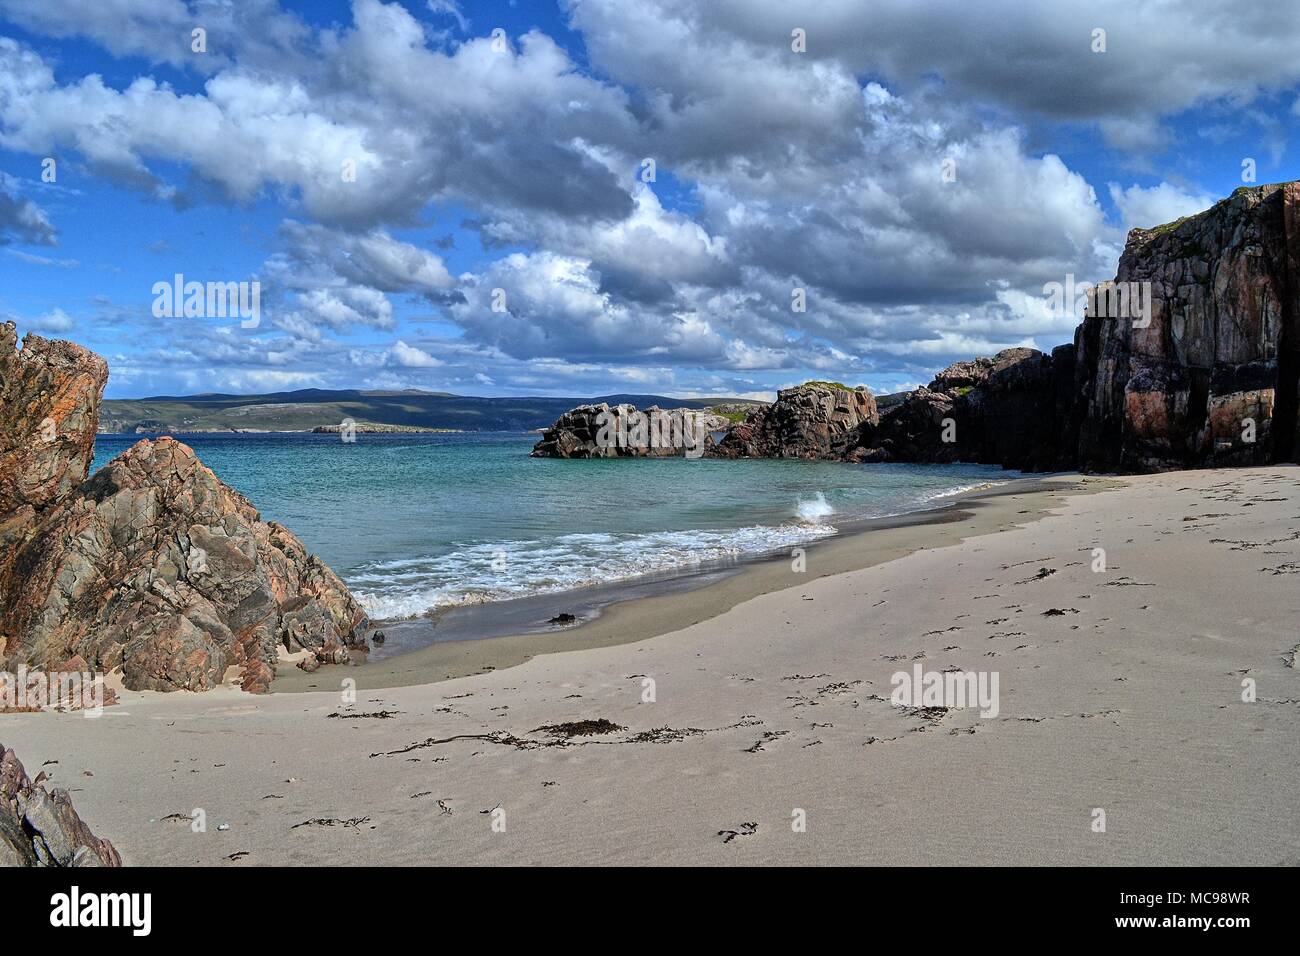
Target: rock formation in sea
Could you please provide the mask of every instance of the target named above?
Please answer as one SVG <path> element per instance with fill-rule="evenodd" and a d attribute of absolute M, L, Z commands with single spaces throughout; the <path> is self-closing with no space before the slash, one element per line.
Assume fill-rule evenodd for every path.
<path fill-rule="evenodd" d="M 101 357 L 68 342 L 50 342 L 29 333 L 19 351 L 13 322 L 0 325 L 0 532 L 0 662 L 9 671 L 22 664 L 55 672 L 77 656 L 97 672 L 120 668 L 126 688 L 205 690 L 220 683 L 229 667 L 238 667 L 244 690 L 266 692 L 281 652 L 305 650 L 319 663 L 346 663 L 350 649 L 364 648 L 365 614 L 339 578 L 282 525 L 265 521 L 244 497 L 220 481 L 185 444 L 170 438 L 142 440 L 87 479 L 106 367 Z"/>
<path fill-rule="evenodd" d="M 866 387 L 852 388 L 835 383 L 809 382 L 794 388 L 780 390 L 775 403 L 751 411 L 743 421 L 732 426 L 709 456 L 725 458 L 770 458 L 835 459 L 843 457 L 852 445 L 859 428 L 877 423 L 879 416 L 874 397 Z"/>
<path fill-rule="evenodd" d="M 563 414 L 543 435 L 532 451 L 532 457 L 578 458 L 667 457 L 694 455 L 712 447 L 714 442 L 711 432 L 727 428 L 728 420 L 721 416 L 688 409 L 661 409 L 654 405 L 641 412 L 632 405 L 599 403 L 579 406 Z"/>
<path fill-rule="evenodd" d="M 69 867 L 97 866 L 120 867 L 122 862 L 112 843 L 95 835 L 77 813 L 68 792 L 63 789 L 45 790 L 43 772 L 33 781 L 29 779 L 22 764 L 13 751 L 0 743 L 0 866 L 50 866 Z"/>

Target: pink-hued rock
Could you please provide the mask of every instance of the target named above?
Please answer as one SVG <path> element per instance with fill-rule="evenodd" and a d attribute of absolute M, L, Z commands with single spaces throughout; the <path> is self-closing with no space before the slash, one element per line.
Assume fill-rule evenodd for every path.
<path fill-rule="evenodd" d="M 129 689 L 204 690 L 220 684 L 228 667 L 240 667 L 242 687 L 255 693 L 268 690 L 280 647 L 316 649 L 322 662 L 345 663 L 349 646 L 363 646 L 366 616 L 340 579 L 283 526 L 262 520 L 251 504 L 202 465 L 189 446 L 170 438 L 140 441 L 86 480 L 105 369 L 102 359 L 67 343 L 47 343 L 29 336 L 21 353 L 0 355 L 5 381 L 0 421 L 23 423 L 51 418 L 70 435 L 57 455 L 44 448 L 30 455 L 18 441 L 0 459 L 0 527 L 9 533 L 0 566 L 0 664 L 12 670 L 21 663 L 52 671 L 73 657 L 93 671 L 120 669 Z"/>
<path fill-rule="evenodd" d="M 81 347 L 65 341 L 50 341 L 30 333 L 25 337 L 22 349 L 18 349 L 14 322 L 0 323 L 0 500 L 8 511 L 28 506 L 36 512 L 71 492 L 86 479 L 93 454 L 101 394 L 109 375 L 104 359 Z"/>
<path fill-rule="evenodd" d="M 107 365 L 101 357 L 69 342 L 49 341 L 33 334 L 26 335 L 23 348 L 19 350 L 14 322 L 0 323 L 0 590 L 18 544 L 29 534 L 40 513 L 84 481 L 91 463 L 100 397 L 108 376 Z"/>
<path fill-rule="evenodd" d="M 100 470 L 74 494 L 47 512 L 16 556 L 16 568 L 0 606 L 0 631 L 7 635 L 6 658 L 48 669 L 75 653 L 102 671 L 121 666 L 127 688 L 205 690 L 220 683 L 227 667 L 262 663 L 272 674 L 279 646 L 339 646 L 338 662 L 347 661 L 341 640 L 359 640 L 366 617 L 339 579 L 282 526 L 264 522 L 245 498 L 218 480 L 183 443 L 168 438 L 141 441 Z M 251 668 L 244 688 L 261 688 L 270 680 L 260 668 Z"/>

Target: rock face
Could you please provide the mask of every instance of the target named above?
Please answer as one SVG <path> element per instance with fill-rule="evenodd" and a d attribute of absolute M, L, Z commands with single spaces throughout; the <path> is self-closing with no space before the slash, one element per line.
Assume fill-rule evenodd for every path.
<path fill-rule="evenodd" d="M 44 775 L 39 775 L 36 784 L 29 780 L 22 764 L 12 750 L 0 745 L 0 866 L 97 866 L 120 867 L 122 862 L 112 843 L 95 835 L 77 813 L 66 790 L 59 789 L 47 792 L 41 781 Z"/>
<path fill-rule="evenodd" d="M 1056 410 L 1060 377 L 1074 375 L 1073 353 L 1068 346 L 1065 354 L 1051 356 L 1026 348 L 1004 350 L 993 357 L 958 363 L 940 372 L 930 384 L 909 394 L 903 401 L 887 409 L 876 424 L 863 424 L 845 458 L 854 461 L 891 461 L 945 463 L 959 461 L 998 465 L 1023 470 L 1046 470 L 1062 466 Z"/>
<path fill-rule="evenodd" d="M 17 546 L 49 505 L 65 496 L 85 480 L 92 460 L 100 397 L 109 375 L 104 359 L 76 345 L 28 335 L 20 352 L 13 322 L 0 323 L 0 579 Z"/>
<path fill-rule="evenodd" d="M 279 648 L 309 650 L 325 663 L 348 661 L 348 646 L 364 646 L 365 615 L 339 578 L 280 524 L 263 522 L 251 504 L 202 465 L 189 447 L 170 438 L 139 442 L 88 479 L 82 480 L 93 453 L 95 418 L 106 372 L 99 357 L 66 343 L 47 343 L 29 336 L 15 356 L 10 323 L 7 351 L 0 358 L 5 401 L 0 417 L 29 425 L 11 436 L 13 449 L 3 462 L 15 472 L 38 468 L 38 475 L 62 474 L 62 480 L 43 483 L 20 474 L 4 486 L 37 491 L 0 497 L 0 524 L 8 538 L 0 566 L 0 664 L 11 670 L 22 664 L 55 671 L 76 655 L 97 672 L 120 667 L 128 689 L 205 690 L 221 682 L 228 666 L 240 667 L 244 690 L 265 691 L 274 673 Z M 60 455 L 26 456 L 22 450 L 46 439 L 31 426 L 50 418 L 75 424 L 75 431 L 56 440 Z M 65 382 L 66 405 L 50 406 L 39 382 Z M 36 383 L 37 393 L 25 392 L 23 382 Z"/>
<path fill-rule="evenodd" d="M 1093 302 L 1071 345 L 1060 346 L 1049 356 L 1030 349 L 1009 349 L 992 358 L 958 363 L 884 412 L 876 425 L 863 425 L 845 457 L 853 461 L 978 462 L 1028 470 L 1071 469 L 1130 472 L 1294 461 L 1300 448 L 1297 410 L 1300 387 L 1300 183 L 1243 188 L 1205 212 L 1159 228 L 1131 230 L 1114 282 L 1130 296 L 1129 310 L 1116 309 L 1116 300 Z"/>
<path fill-rule="evenodd" d="M 1300 183 L 1241 188 L 1206 212 L 1154 229 L 1132 231 L 1118 267 L 1116 282 L 1151 283 L 1151 321 L 1147 328 L 1134 328 L 1134 322 L 1090 314 L 1076 332 L 1078 461 L 1085 468 L 1130 471 L 1293 460 L 1296 448 L 1296 402 L 1300 355 Z M 1249 420 L 1254 422 L 1254 441 L 1242 440 Z"/>
<path fill-rule="evenodd" d="M 653 406 L 641 412 L 627 404 L 613 406 L 601 404 L 579 406 L 565 413 L 546 431 L 531 453 L 533 457 L 577 458 L 656 457 L 682 456 L 714 445 L 710 432 L 725 428 L 729 422 L 724 417 L 686 409 L 663 410 Z"/>
<path fill-rule="evenodd" d="M 953 420 L 953 407 L 960 397 L 960 393 L 923 386 L 880 414 L 877 422 L 864 424 L 855 435 L 844 457 L 853 462 L 886 462 L 949 463 L 960 460 L 960 450 L 957 445 L 942 440 L 946 422 Z"/>
<path fill-rule="evenodd" d="M 717 447 L 710 452 L 711 457 L 738 458 L 774 458 L 833 459 L 842 457 L 854 446 L 859 428 L 876 424 L 879 418 L 874 398 L 867 388 L 852 389 L 830 383 L 811 382 L 794 388 L 779 391 L 774 404 L 750 412 L 744 421 L 732 426 Z"/>

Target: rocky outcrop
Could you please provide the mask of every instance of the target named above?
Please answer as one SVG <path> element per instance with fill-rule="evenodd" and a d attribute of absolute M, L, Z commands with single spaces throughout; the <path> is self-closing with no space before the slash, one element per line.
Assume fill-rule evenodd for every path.
<path fill-rule="evenodd" d="M 1241 188 L 1205 212 L 1159 228 L 1132 230 L 1117 270 L 1116 283 L 1150 283 L 1150 323 L 1146 326 L 1105 314 L 1089 314 L 1075 334 L 1079 466 L 1091 469 L 1134 471 L 1294 460 L 1296 445 L 1296 401 L 1300 351 L 1300 183 Z"/>
<path fill-rule="evenodd" d="M 29 780 L 22 764 L 13 751 L 0 744 L 0 866 L 96 866 L 119 867 L 122 861 L 112 843 L 95 835 L 77 813 L 67 791 L 59 788 L 47 793 L 43 783 L 45 774 L 39 774 L 35 782 Z"/>
<path fill-rule="evenodd" d="M 1065 468 L 1128 472 L 1294 461 L 1300 448 L 1297 410 L 1300 387 L 1300 183 L 1243 188 L 1205 212 L 1165 226 L 1131 231 L 1113 283 L 1092 301 L 1072 345 L 1060 346 L 1049 356 L 1030 349 L 1015 349 L 946 368 L 933 382 L 885 410 L 877 424 L 863 426 L 845 457 L 855 461 L 978 462 L 1028 470 Z"/>
<path fill-rule="evenodd" d="M 709 456 L 727 458 L 772 458 L 833 459 L 842 457 L 854 446 L 859 429 L 876 423 L 879 418 L 874 397 L 866 387 L 851 388 L 833 383 L 810 382 L 796 387 L 779 391 L 775 403 L 750 412 L 744 421 L 732 426 Z"/>
<path fill-rule="evenodd" d="M 727 428 L 728 422 L 725 417 L 687 409 L 664 410 L 654 406 L 642 411 L 629 404 L 611 406 L 606 403 L 579 406 L 567 412 L 545 431 L 531 453 L 533 457 L 580 458 L 653 457 L 695 456 L 714 444 L 711 432 Z"/>
<path fill-rule="evenodd" d="M 1067 354 L 1048 356 L 1034 349 L 1021 348 L 1004 350 L 993 357 L 958 363 L 940 372 L 933 381 L 884 411 L 876 424 L 863 424 L 845 457 L 850 461 L 871 462 L 891 461 L 932 463 L 971 462 L 1025 470 L 1048 470 L 1062 465 L 1056 410 L 1060 377 L 1074 375 L 1072 351 Z"/>
<path fill-rule="evenodd" d="M 349 659 L 349 648 L 364 647 L 365 614 L 337 576 L 280 524 L 264 522 L 251 504 L 202 465 L 189 447 L 170 438 L 139 442 L 88 479 L 83 474 L 92 457 L 96 412 L 104 379 L 103 361 L 67 343 L 46 343 L 28 335 L 21 353 L 0 357 L 5 403 L 0 416 L 32 425 L 49 419 L 76 424 L 60 456 L 25 457 L 17 451 L 4 461 L 17 473 L 35 467 L 38 477 L 56 472 L 67 476 L 44 494 L 6 494 L 0 501 L 0 524 L 10 535 L 0 567 L 0 664 L 11 670 L 22 664 L 54 671 L 76 656 L 97 672 L 120 668 L 128 689 L 205 690 L 220 683 L 229 667 L 238 667 L 245 690 L 266 691 L 281 650 L 308 650 L 323 662 L 340 663 Z M 51 404 L 39 382 L 65 382 L 66 405 Z M 14 449 L 45 441 L 42 433 L 15 434 Z M 40 481 L 19 474 L 7 487 L 44 489 Z M 39 389 L 29 395 L 25 382 Z"/>
<path fill-rule="evenodd" d="M 953 420 L 953 408 L 961 395 L 950 391 L 923 386 L 880 413 L 877 423 L 865 423 L 855 435 L 844 456 L 847 461 L 872 463 L 889 462 L 948 463 L 960 460 L 960 450 L 956 444 L 942 440 L 948 423 Z"/>
<path fill-rule="evenodd" d="M 18 543 L 26 537 L 42 512 L 52 503 L 66 496 L 86 479 L 91 462 L 100 398 L 109 373 L 104 359 L 74 344 L 27 335 L 23 349 L 18 351 L 16 330 L 13 322 L 0 323 L 0 581 Z"/>

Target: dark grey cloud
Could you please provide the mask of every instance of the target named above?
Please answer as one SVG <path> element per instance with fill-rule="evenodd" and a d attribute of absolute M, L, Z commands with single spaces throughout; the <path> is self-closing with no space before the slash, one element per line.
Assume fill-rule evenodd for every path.
<path fill-rule="evenodd" d="M 770 64 L 792 64 L 791 29 L 805 29 L 808 49 L 803 58 L 857 75 L 874 76 L 907 93 L 937 77 L 953 98 L 1061 119 L 1150 123 L 1203 101 L 1225 97 L 1249 102 L 1260 90 L 1291 89 L 1300 79 L 1300 65 L 1292 54 L 1300 39 L 1300 9 L 1294 5 L 1226 5 L 1210 0 L 1134 3 L 1129 0 L 1037 0 L 985 0 L 977 5 L 961 0 L 822 0 L 815 4 L 792 5 L 785 0 L 718 0 L 705 4 L 676 0 L 652 0 L 632 5 L 613 0 L 562 0 L 574 22 L 585 33 L 596 64 L 617 79 L 660 92 L 667 112 L 688 119 L 695 105 L 690 91 L 723 84 L 735 65 L 760 60 Z M 1105 30 L 1106 52 L 1093 52 L 1093 30 Z M 711 81 L 704 76 L 710 62 L 722 67 Z"/>

